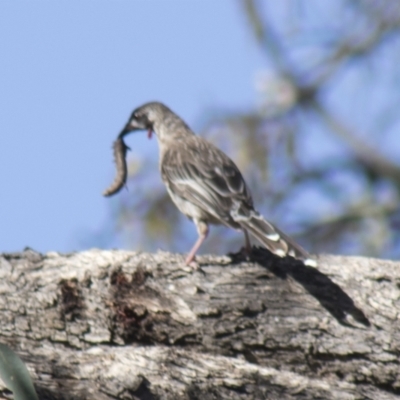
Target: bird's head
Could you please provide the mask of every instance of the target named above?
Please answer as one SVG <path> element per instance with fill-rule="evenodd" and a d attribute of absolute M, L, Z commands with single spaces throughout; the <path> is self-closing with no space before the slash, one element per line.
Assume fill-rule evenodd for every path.
<path fill-rule="evenodd" d="M 151 102 L 143 105 L 135 109 L 132 113 L 127 123 L 121 132 L 120 137 L 124 136 L 129 133 L 139 130 L 148 130 L 148 137 L 151 138 L 157 124 L 161 123 L 167 115 L 173 113 L 170 109 L 163 104 L 158 102 Z"/>

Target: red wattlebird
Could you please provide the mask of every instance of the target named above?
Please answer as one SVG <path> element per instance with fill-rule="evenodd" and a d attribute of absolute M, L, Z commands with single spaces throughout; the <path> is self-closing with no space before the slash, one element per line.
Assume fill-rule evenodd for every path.
<path fill-rule="evenodd" d="M 220 224 L 244 232 L 247 251 L 251 249 L 249 234 L 255 238 L 271 252 L 280 257 L 290 256 L 303 261 L 305 265 L 316 266 L 316 261 L 300 246 L 266 219 L 254 209 L 252 197 L 241 173 L 233 161 L 224 153 L 207 140 L 195 135 L 185 122 L 165 105 L 158 102 L 150 102 L 134 110 L 114 146 L 117 166 L 120 170 L 116 182 L 103 194 L 110 195 L 116 193 L 125 183 L 126 173 L 125 155 L 127 148 L 122 139 L 128 133 L 140 130 L 147 130 L 149 137 L 155 132 L 158 140 L 160 156 L 160 168 L 162 179 L 172 200 L 181 212 L 193 221 L 197 228 L 198 238 L 186 258 L 187 265 L 193 261 L 196 253 L 207 236 L 210 224 Z"/>

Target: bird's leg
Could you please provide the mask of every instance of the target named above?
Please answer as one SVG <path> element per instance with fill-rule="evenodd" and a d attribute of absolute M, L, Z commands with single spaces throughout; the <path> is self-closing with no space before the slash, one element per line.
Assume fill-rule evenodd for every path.
<path fill-rule="evenodd" d="M 252 247 L 249 235 L 246 229 L 242 229 L 245 239 L 245 245 L 242 247 L 241 248 L 238 253 L 232 253 L 232 255 L 237 256 L 245 257 L 246 259 L 250 259 L 251 257 L 252 251 Z"/>
<path fill-rule="evenodd" d="M 194 221 L 196 225 L 199 236 L 197 240 L 188 255 L 185 261 L 185 264 L 188 265 L 193 261 L 197 252 L 208 235 L 209 231 L 209 229 L 208 224 L 202 221 Z"/>
<path fill-rule="evenodd" d="M 247 256 L 250 256 L 252 251 L 252 248 L 248 232 L 244 228 L 243 233 L 244 231 L 245 241 L 245 251 Z"/>

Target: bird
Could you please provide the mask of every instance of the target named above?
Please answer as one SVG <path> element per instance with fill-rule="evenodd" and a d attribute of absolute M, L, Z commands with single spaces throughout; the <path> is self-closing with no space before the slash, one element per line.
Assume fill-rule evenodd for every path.
<path fill-rule="evenodd" d="M 185 264 L 190 265 L 195 259 L 195 255 L 209 234 L 209 225 L 221 225 L 245 232 L 245 249 L 249 254 L 251 250 L 250 234 L 272 253 L 282 258 L 288 256 L 298 259 L 308 266 L 317 266 L 316 260 L 311 257 L 308 252 L 287 235 L 263 217 L 254 207 L 251 193 L 238 167 L 225 153 L 203 137 L 196 135 L 182 118 L 161 102 L 153 101 L 137 107 L 131 114 L 114 145 L 114 149 L 117 167 L 121 169 L 121 181 L 117 175 L 116 182 L 103 194 L 107 196 L 116 193 L 125 182 L 124 164 L 120 167 L 120 160 L 124 159 L 127 147 L 122 140 L 125 135 L 138 131 L 146 130 L 150 139 L 155 134 L 157 138 L 159 150 L 159 167 L 162 179 L 173 202 L 179 210 L 195 224 L 199 236 L 186 257 Z"/>

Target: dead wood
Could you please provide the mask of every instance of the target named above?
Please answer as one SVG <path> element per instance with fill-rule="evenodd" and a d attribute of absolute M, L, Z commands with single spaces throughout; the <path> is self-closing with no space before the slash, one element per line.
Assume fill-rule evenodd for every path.
<path fill-rule="evenodd" d="M 400 262 L 356 257 L 320 256 L 318 269 L 307 267 L 298 262 L 278 259 L 257 248 L 251 263 L 238 257 L 199 256 L 200 270 L 184 267 L 183 256 L 166 253 L 149 254 L 136 252 L 92 250 L 73 254 L 50 253 L 43 255 L 28 249 L 24 252 L 0 255 L 0 340 L 16 351 L 28 366 L 41 399 L 342 399 L 395 399 L 400 394 L 399 363 L 400 341 L 399 311 L 400 307 Z M 2 385 L 0 392 L 1 399 L 8 393 Z"/>

